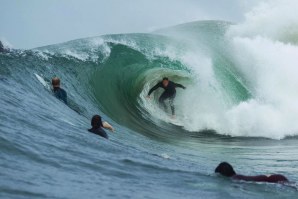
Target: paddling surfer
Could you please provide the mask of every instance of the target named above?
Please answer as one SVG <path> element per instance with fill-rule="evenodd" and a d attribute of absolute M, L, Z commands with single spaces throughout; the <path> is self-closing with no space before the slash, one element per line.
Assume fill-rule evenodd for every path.
<path fill-rule="evenodd" d="M 108 135 L 107 134 L 104 130 L 103 128 L 107 129 L 113 132 L 114 132 L 114 128 L 107 122 L 103 122 L 101 116 L 97 115 L 94 115 L 91 120 L 91 124 L 92 128 L 87 130 L 90 132 L 96 134 L 107 139 L 108 139 Z"/>
<path fill-rule="evenodd" d="M 61 88 L 60 87 L 60 79 L 58 77 L 54 77 L 52 80 L 53 92 L 56 98 L 57 98 L 62 101 L 66 104 L 67 104 L 67 94 L 65 90 Z"/>
<path fill-rule="evenodd" d="M 226 162 L 223 162 L 219 164 L 215 170 L 215 173 L 219 173 L 224 176 L 229 177 L 235 180 L 251 181 L 256 182 L 260 182 L 277 183 L 281 183 L 288 182 L 288 180 L 285 176 L 278 174 L 268 175 L 270 176 L 263 175 L 251 176 L 247 176 L 236 174 L 236 173 L 233 168 L 230 164 Z"/>

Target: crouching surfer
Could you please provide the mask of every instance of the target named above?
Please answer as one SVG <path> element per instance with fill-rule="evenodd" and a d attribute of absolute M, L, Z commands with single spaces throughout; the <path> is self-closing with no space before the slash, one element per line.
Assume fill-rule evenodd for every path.
<path fill-rule="evenodd" d="M 164 77 L 162 81 L 158 82 L 155 86 L 150 89 L 148 93 L 147 98 L 150 98 L 151 93 L 157 89 L 159 88 L 163 88 L 164 90 L 164 91 L 159 98 L 159 103 L 162 108 L 167 112 L 167 105 L 165 104 L 165 100 L 169 99 L 169 103 L 171 108 L 173 118 L 175 117 L 175 113 L 174 100 L 176 96 L 176 89 L 177 87 L 181 88 L 186 89 L 186 87 L 180 84 L 169 81 L 170 80 L 166 77 Z"/>
<path fill-rule="evenodd" d="M 219 164 L 215 170 L 215 173 L 219 173 L 224 176 L 229 177 L 235 180 L 251 181 L 255 182 L 259 182 L 278 183 L 284 183 L 289 182 L 287 178 L 285 176 L 278 174 L 268 175 L 270 176 L 263 175 L 251 176 L 247 176 L 236 174 L 236 173 L 233 168 L 230 164 L 226 162 L 223 162 Z"/>
<path fill-rule="evenodd" d="M 91 124 L 92 128 L 87 130 L 90 132 L 96 134 L 105 138 L 108 139 L 108 135 L 107 134 L 103 128 L 107 129 L 113 132 L 114 132 L 114 128 L 108 123 L 104 121 L 103 123 L 101 116 L 97 115 L 94 115 L 91 120 Z"/>

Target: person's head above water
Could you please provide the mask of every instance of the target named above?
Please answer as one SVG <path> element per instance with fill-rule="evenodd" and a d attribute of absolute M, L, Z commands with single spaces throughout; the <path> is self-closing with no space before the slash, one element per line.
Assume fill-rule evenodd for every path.
<path fill-rule="evenodd" d="M 236 173 L 233 168 L 229 163 L 225 162 L 222 162 L 216 167 L 215 172 L 215 173 L 219 173 L 224 176 L 228 177 L 232 177 L 232 176 L 236 175 Z"/>
<path fill-rule="evenodd" d="M 91 124 L 92 128 L 98 128 L 103 126 L 102 121 L 102 120 L 101 116 L 97 115 L 94 115 L 91 120 Z"/>
<path fill-rule="evenodd" d="M 163 86 L 167 87 L 169 82 L 169 79 L 166 77 L 164 77 L 162 81 Z"/>
<path fill-rule="evenodd" d="M 52 86 L 55 88 L 59 88 L 60 86 L 60 79 L 58 77 L 54 77 L 53 79 L 52 77 Z"/>

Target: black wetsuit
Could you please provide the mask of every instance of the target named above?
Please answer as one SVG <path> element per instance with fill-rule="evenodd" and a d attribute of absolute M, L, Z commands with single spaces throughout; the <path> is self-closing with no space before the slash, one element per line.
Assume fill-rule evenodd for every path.
<path fill-rule="evenodd" d="M 58 99 L 62 101 L 66 104 L 67 104 L 67 94 L 65 90 L 59 87 L 55 87 L 53 90 L 55 97 L 59 98 Z"/>
<path fill-rule="evenodd" d="M 174 99 L 176 95 L 176 87 L 179 87 L 185 89 L 185 87 L 183 85 L 175 83 L 171 81 L 169 81 L 167 87 L 165 87 L 162 82 L 157 83 L 154 87 L 151 88 L 148 94 L 149 95 L 155 90 L 161 87 L 161 88 L 165 89 L 165 90 L 160 97 L 159 100 L 160 105 L 162 105 L 165 111 L 167 111 L 167 107 L 164 101 L 167 99 L 171 100 L 170 101 L 170 105 L 172 113 L 172 115 L 175 115 L 175 109 L 173 103 L 174 103 Z"/>
<path fill-rule="evenodd" d="M 88 131 L 103 137 L 107 139 L 108 139 L 108 136 L 106 132 L 100 127 L 98 128 L 94 128 L 88 129 Z"/>

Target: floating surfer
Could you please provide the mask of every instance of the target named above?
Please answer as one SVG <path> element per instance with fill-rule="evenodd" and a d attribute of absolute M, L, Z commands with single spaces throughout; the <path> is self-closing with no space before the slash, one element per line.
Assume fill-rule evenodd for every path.
<path fill-rule="evenodd" d="M 233 168 L 230 164 L 226 162 L 223 162 L 219 164 L 215 170 L 215 173 L 219 173 L 224 176 L 229 177 L 235 180 L 240 180 L 258 182 L 279 183 L 282 183 L 289 182 L 287 178 L 284 176 L 279 174 L 275 174 L 267 176 L 265 175 L 251 176 L 237 175 Z"/>
<path fill-rule="evenodd" d="M 52 80 L 53 92 L 56 98 L 57 98 L 62 101 L 66 104 L 67 104 L 67 94 L 65 90 L 61 88 L 60 87 L 60 79 L 58 77 L 54 77 Z"/>
<path fill-rule="evenodd" d="M 147 98 L 150 98 L 151 93 L 155 90 L 161 87 L 162 88 L 165 90 L 161 95 L 159 98 L 159 103 L 161 107 L 163 107 L 166 112 L 167 112 L 167 105 L 165 104 L 165 100 L 168 99 L 169 99 L 169 103 L 171 108 L 172 116 L 175 117 L 175 113 L 174 100 L 176 96 L 176 89 L 177 87 L 181 88 L 186 89 L 186 87 L 180 84 L 175 83 L 171 81 L 166 77 L 164 77 L 162 81 L 158 82 L 155 86 L 151 88 L 148 94 Z"/>
<path fill-rule="evenodd" d="M 103 122 L 101 116 L 97 115 L 94 115 L 91 120 L 91 124 L 92 128 L 87 130 L 90 132 L 96 134 L 105 138 L 108 139 L 108 135 L 107 134 L 104 130 L 103 128 L 107 129 L 113 132 L 114 132 L 114 128 L 108 123 L 107 122 Z"/>

